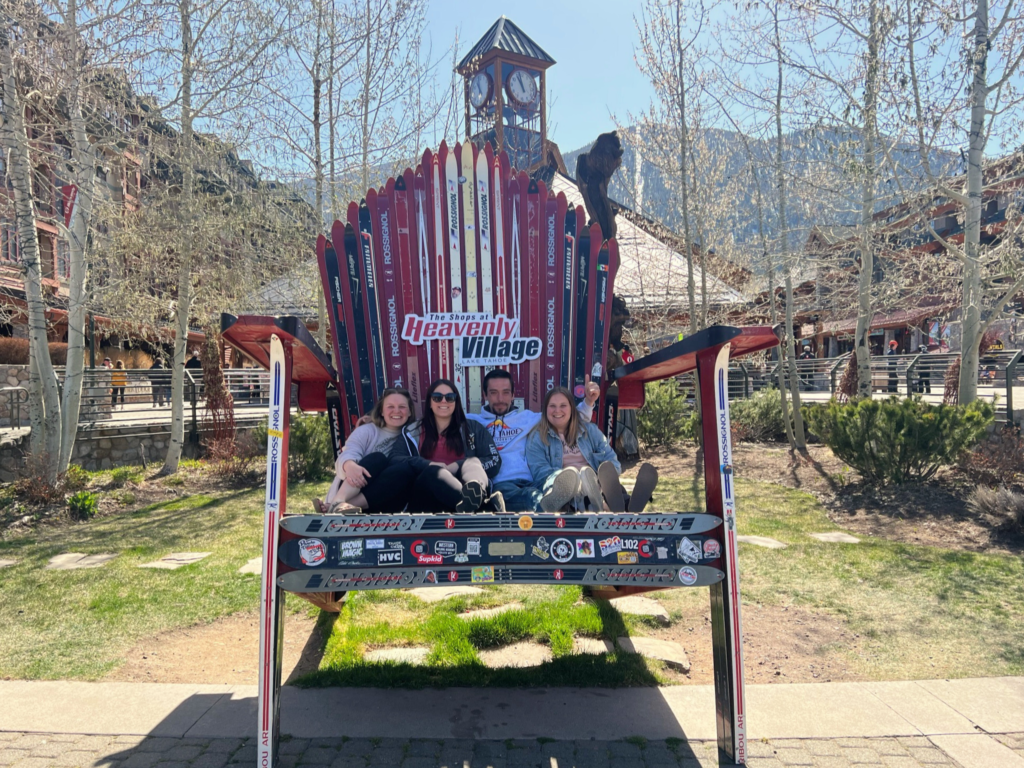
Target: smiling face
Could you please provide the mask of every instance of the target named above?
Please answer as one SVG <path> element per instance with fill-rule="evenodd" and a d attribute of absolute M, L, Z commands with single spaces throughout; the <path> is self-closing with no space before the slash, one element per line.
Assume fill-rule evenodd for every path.
<path fill-rule="evenodd" d="M 387 396 L 384 400 L 382 409 L 384 421 L 388 427 L 397 428 L 401 428 L 408 422 L 410 415 L 410 410 L 408 400 L 403 394 L 395 393 Z"/>
<path fill-rule="evenodd" d="M 546 416 L 548 421 L 555 430 L 561 434 L 564 434 L 570 420 L 572 406 L 564 395 L 559 393 L 551 396 L 547 406 Z"/>
<path fill-rule="evenodd" d="M 487 407 L 495 416 L 503 416 L 509 412 L 513 403 L 512 379 L 503 377 L 494 377 L 487 382 L 486 399 Z"/>
<path fill-rule="evenodd" d="M 444 397 L 445 395 L 454 394 L 453 390 L 445 384 L 439 384 L 433 391 L 431 396 L 430 407 L 436 419 L 445 420 L 450 420 L 455 409 L 455 402 Z M 442 395 L 439 403 L 437 395 Z"/>

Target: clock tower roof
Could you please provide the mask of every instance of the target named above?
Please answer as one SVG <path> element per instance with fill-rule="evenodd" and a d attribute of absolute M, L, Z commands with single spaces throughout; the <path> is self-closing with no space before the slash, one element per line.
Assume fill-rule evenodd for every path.
<path fill-rule="evenodd" d="M 501 16 L 458 64 L 457 71 L 464 75 L 473 61 L 494 50 L 505 52 L 537 61 L 537 69 L 544 69 L 555 63 L 554 59 L 548 54 L 507 17 Z"/>

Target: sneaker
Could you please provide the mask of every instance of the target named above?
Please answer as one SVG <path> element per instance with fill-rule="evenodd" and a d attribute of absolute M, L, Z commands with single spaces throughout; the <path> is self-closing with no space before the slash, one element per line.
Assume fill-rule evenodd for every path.
<path fill-rule="evenodd" d="M 479 510 L 484 499 L 484 486 L 478 481 L 469 481 L 463 485 L 462 495 L 462 499 L 456 506 L 456 512 L 465 513 L 471 513 Z"/>
<path fill-rule="evenodd" d="M 506 514 L 506 509 L 503 494 L 500 492 L 494 492 L 484 501 L 484 510 L 499 514 Z"/>
<path fill-rule="evenodd" d="M 580 475 L 572 469 L 562 469 L 557 474 L 550 489 L 543 498 L 540 504 L 543 511 L 548 512 L 558 511 L 576 496 L 580 489 Z"/>
<path fill-rule="evenodd" d="M 586 511 L 595 511 L 600 512 L 605 510 L 605 506 L 600 485 L 598 481 L 598 477 L 594 470 L 589 466 L 580 470 L 580 478 L 581 492 L 587 499 Z"/>
<path fill-rule="evenodd" d="M 658 473 L 655 467 L 649 463 L 645 463 L 640 467 L 628 508 L 628 512 L 642 512 L 650 501 L 658 481 Z"/>
<path fill-rule="evenodd" d="M 610 461 L 604 461 L 599 467 L 597 472 L 599 483 L 603 493 L 608 510 L 615 513 L 626 512 L 626 497 L 619 478 L 619 473 Z"/>

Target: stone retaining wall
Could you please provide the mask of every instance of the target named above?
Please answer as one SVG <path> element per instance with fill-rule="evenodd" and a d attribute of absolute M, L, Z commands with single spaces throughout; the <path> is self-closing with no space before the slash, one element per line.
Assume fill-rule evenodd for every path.
<path fill-rule="evenodd" d="M 131 426 L 88 430 L 87 437 L 80 431 L 71 462 L 91 471 L 141 464 L 144 452 L 146 461 L 151 464 L 163 462 L 170 435 L 168 424 L 149 426 Z M 0 445 L 0 482 L 12 482 L 17 478 L 24 463 L 25 453 L 28 449 L 28 432 L 23 435 L 7 439 Z M 200 453 L 188 439 L 189 435 L 186 429 L 183 457 L 194 458 Z M 253 431 L 254 426 L 246 425 L 236 430 L 239 437 Z"/>

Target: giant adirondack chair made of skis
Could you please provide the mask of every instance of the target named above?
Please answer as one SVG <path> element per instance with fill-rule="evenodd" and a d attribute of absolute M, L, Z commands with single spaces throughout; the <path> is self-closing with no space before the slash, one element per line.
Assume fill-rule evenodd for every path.
<path fill-rule="evenodd" d="M 478 412 L 482 401 L 482 377 L 489 368 L 504 367 L 512 374 L 515 391 L 525 407 L 538 411 L 547 389 L 561 384 L 582 398 L 587 377 L 607 387 L 606 369 L 612 292 L 619 261 L 616 240 L 604 240 L 598 224 L 587 226 L 584 208 L 569 206 L 563 193 L 549 195 L 544 183 L 509 167 L 508 155 L 467 143 L 425 152 L 420 164 L 349 205 L 345 222 L 335 221 L 330 238 L 318 237 L 317 256 L 327 302 L 335 365 L 338 370 L 342 430 L 346 436 L 388 386 L 406 387 L 420 405 L 431 382 L 441 377 L 454 381 L 466 408 Z"/>
<path fill-rule="evenodd" d="M 423 165 L 350 207 L 348 224 L 336 223 L 330 240 L 320 237 L 317 252 L 326 290 L 337 371 L 297 317 L 223 316 L 223 340 L 255 358 L 270 371 L 267 468 L 261 603 L 257 765 L 275 768 L 280 724 L 284 592 L 311 594 L 459 584 L 570 584 L 616 588 L 622 593 L 679 587 L 709 587 L 720 764 L 746 763 L 746 721 L 727 378 L 728 361 L 778 344 L 771 328 L 712 327 L 610 373 L 604 373 L 608 308 L 617 260 L 614 241 L 601 242 L 599 229 L 583 226 L 582 211 L 567 209 L 564 198 L 546 199 L 543 186 L 507 169 L 507 161 L 469 147 L 448 155 L 443 146 L 437 155 L 426 153 Z M 420 400 L 431 379 L 448 376 L 477 404 L 485 366 L 508 366 L 527 407 L 536 409 L 549 386 L 568 383 L 580 393 L 587 375 L 601 382 L 602 395 L 613 380 L 621 408 L 641 408 L 646 383 L 695 371 L 701 394 L 706 513 L 598 514 L 421 514 L 337 516 L 286 514 L 291 387 L 295 383 L 301 410 L 330 411 L 338 443 L 387 385 L 406 385 Z M 600 408 L 611 426 L 614 409 Z"/>

